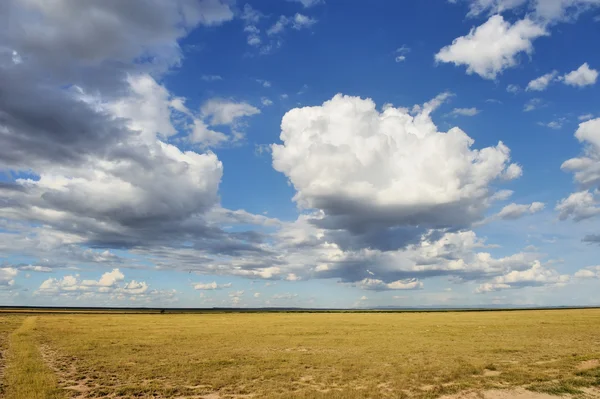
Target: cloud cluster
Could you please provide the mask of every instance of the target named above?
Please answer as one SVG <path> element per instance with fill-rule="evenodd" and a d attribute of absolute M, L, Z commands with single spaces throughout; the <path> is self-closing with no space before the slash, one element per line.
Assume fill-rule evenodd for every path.
<path fill-rule="evenodd" d="M 482 284 L 476 289 L 476 293 L 482 293 L 498 291 L 508 289 L 520 288 L 528 286 L 558 286 L 566 284 L 570 281 L 570 276 L 560 274 L 556 271 L 552 269 L 548 269 L 542 266 L 539 261 L 535 261 L 529 269 L 520 271 L 514 270 L 506 274 L 494 278 L 491 282 Z"/>
<path fill-rule="evenodd" d="M 283 33 L 288 26 L 291 26 L 293 29 L 298 30 L 309 28 L 315 24 L 317 20 L 300 13 L 296 13 L 293 17 L 280 16 L 277 22 L 273 25 L 267 30 L 267 34 L 271 36 Z"/>
<path fill-rule="evenodd" d="M 239 119 L 260 112 L 249 104 L 220 99 L 208 101 L 197 113 L 185 106 L 185 99 L 173 96 L 159 81 L 162 71 L 180 61 L 181 53 L 177 40 L 199 24 L 214 25 L 230 19 L 233 14 L 226 4 L 216 0 L 197 1 L 102 3 L 83 1 L 72 7 L 63 1 L 53 1 L 52 5 L 39 2 L 9 1 L 0 6 L 15 18 L 0 31 L 4 51 L 0 55 L 0 115 L 0 169 L 15 171 L 20 179 L 0 185 L 1 250 L 3 254 L 31 257 L 31 263 L 50 269 L 90 265 L 141 267 L 148 247 L 159 253 L 183 246 L 212 254 L 235 254 L 264 251 L 260 246 L 262 233 L 242 229 L 227 233 L 220 224 L 249 219 L 242 213 L 221 211 L 218 205 L 218 190 L 223 171 L 222 164 L 214 153 L 179 149 L 173 142 L 188 142 L 203 147 L 242 137 L 236 128 Z M 133 256 L 125 259 L 95 248 L 129 248 Z M 207 124 L 230 125 L 233 130 L 231 135 L 213 131 Z M 144 288 L 136 282 L 128 286 L 131 291 Z M 196 262 L 202 262 L 202 256 L 196 256 Z"/>
<path fill-rule="evenodd" d="M 532 18 L 541 24 L 552 24 L 563 21 L 573 20 L 580 14 L 589 9 L 600 6 L 600 0 L 466 0 L 470 5 L 470 9 L 468 16 L 474 17 L 483 14 L 493 14 L 500 13 L 511 10 L 516 11 L 522 10 L 528 11 Z"/>
<path fill-rule="evenodd" d="M 579 221 L 592 218 L 600 214 L 599 192 L 600 188 L 600 117 L 581 123 L 576 131 L 575 136 L 584 146 L 584 151 L 581 156 L 567 160 L 561 166 L 562 170 L 574 173 L 574 178 L 579 187 L 579 191 L 571 194 L 559 202 L 555 208 L 559 213 L 559 218 L 563 220 L 568 219 Z"/>
<path fill-rule="evenodd" d="M 544 91 L 552 82 L 557 81 L 563 82 L 564 84 L 576 87 L 582 87 L 595 84 L 599 73 L 595 70 L 590 68 L 588 63 L 583 63 L 578 69 L 561 76 L 558 76 L 558 71 L 555 70 L 547 74 L 541 76 L 529 82 L 526 88 L 526 91 Z"/>
<path fill-rule="evenodd" d="M 600 7 L 600 0 L 464 0 L 471 6 L 467 16 L 474 17 L 486 14 L 490 16 L 486 22 L 470 31 L 467 35 L 456 38 L 452 44 L 441 49 L 435 56 L 436 61 L 466 66 L 468 74 L 475 73 L 486 79 L 494 79 L 506 69 L 516 66 L 519 62 L 518 56 L 522 53 L 530 56 L 533 52 L 533 41 L 540 37 L 549 35 L 551 27 L 557 23 L 574 20 L 582 13 L 593 8 Z M 598 73 L 584 64 L 577 70 L 557 79 L 555 71 L 537 78 L 529 83 L 527 90 L 540 91 L 545 89 L 552 80 L 561 80 L 566 84 L 580 87 L 595 83 Z M 512 24 L 502 17 L 508 10 L 517 13 L 525 13 L 525 17 Z"/>
<path fill-rule="evenodd" d="M 65 297 L 75 300 L 82 300 L 86 301 L 93 300 L 100 304 L 105 301 L 116 300 L 152 302 L 152 301 L 169 302 L 175 300 L 175 291 L 150 290 L 148 283 L 134 280 L 124 283 L 125 277 L 123 273 L 118 269 L 113 269 L 112 271 L 104 273 L 98 280 L 91 280 L 81 279 L 79 275 L 67 275 L 60 279 L 54 278 L 50 278 L 42 282 L 38 289 L 35 291 L 35 295 L 40 296 Z"/>
<path fill-rule="evenodd" d="M 238 210 L 222 209 L 218 199 L 223 166 L 216 154 L 206 148 L 242 140 L 245 119 L 261 112 L 250 103 L 226 98 L 212 98 L 194 110 L 161 83 L 163 73 L 183 59 L 178 40 L 199 25 L 217 25 L 234 18 L 229 3 L 217 0 L 185 1 L 78 2 L 72 8 L 67 1 L 40 2 L 11 0 L 0 4 L 0 21 L 10 28 L 1 30 L 0 77 L 0 168 L 16 173 L 14 181 L 0 184 L 0 254 L 26 257 L 23 264 L 0 267 L 0 287 L 11 287 L 20 271 L 46 272 L 75 267 L 100 266 L 111 271 L 94 280 L 72 274 L 43 281 L 36 295 L 96 300 L 99 304 L 112 300 L 173 301 L 175 292 L 152 290 L 145 281 L 125 280 L 124 268 L 153 268 L 260 279 L 293 281 L 327 277 L 370 291 L 423 289 L 423 280 L 437 276 L 492 285 L 492 289 L 560 283 L 565 279 L 535 262 L 538 254 L 523 252 L 497 258 L 485 249 L 489 246 L 470 229 L 483 221 L 492 204 L 508 199 L 509 191 L 498 191 L 497 186 L 522 175 L 521 166 L 511 162 L 509 148 L 501 142 L 481 149 L 460 127 L 441 132 L 430 116 L 451 95 L 447 92 L 422 105 L 406 108 L 385 105 L 380 111 L 371 100 L 339 95 L 319 106 L 292 109 L 282 118 L 281 143 L 270 146 L 274 168 L 286 176 L 296 191 L 294 199 L 302 211 L 295 221 L 286 222 Z M 547 33 L 529 20 L 511 24 L 497 16 L 438 53 L 439 61 L 467 65 L 470 71 L 491 79 L 516 62 L 519 54 L 531 52 L 531 40 Z M 310 28 L 317 20 L 299 13 L 282 17 L 265 33 L 258 27 L 268 17 L 246 5 L 241 14 L 249 44 L 264 53 L 279 45 L 284 30 Z M 597 148 L 578 161 L 568 160 L 562 168 L 575 171 L 577 180 L 597 182 Z M 543 203 L 506 205 L 496 218 L 513 219 L 542 210 Z M 596 148 L 594 120 L 581 125 L 581 140 Z M 191 286 L 200 291 L 228 288 L 232 285 L 201 281 Z M 450 114 L 472 116 L 479 111 L 475 108 L 457 108 Z M 241 305 L 244 291 L 228 292 L 232 304 Z M 485 44 L 489 37 L 500 44 L 495 49 Z M 219 81 L 218 75 L 205 75 L 205 81 Z M 295 300 L 295 294 L 271 299 Z M 272 104 L 267 97 L 260 99 L 264 107 Z M 318 2 L 301 0 L 306 7 Z"/>
<path fill-rule="evenodd" d="M 290 27 L 295 30 L 301 30 L 310 28 L 319 21 L 302 13 L 297 13 L 292 16 L 281 15 L 273 25 L 266 29 L 266 37 L 259 26 L 262 19 L 269 19 L 269 16 L 265 15 L 259 11 L 252 8 L 249 4 L 245 4 L 241 17 L 245 24 L 244 31 L 247 35 L 247 43 L 251 46 L 258 48 L 260 54 L 269 54 L 275 49 L 281 47 L 283 43 L 282 36 L 288 27 Z M 306 9 L 320 2 L 314 0 L 301 0 Z"/>

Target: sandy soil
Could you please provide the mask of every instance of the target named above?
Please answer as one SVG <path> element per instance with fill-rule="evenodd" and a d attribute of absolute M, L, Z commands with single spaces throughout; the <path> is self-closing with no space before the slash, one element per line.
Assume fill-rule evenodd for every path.
<path fill-rule="evenodd" d="M 522 388 L 510 390 L 491 390 L 480 392 L 464 392 L 452 395 L 441 396 L 440 399 L 517 399 L 546 399 L 569 398 L 574 397 L 569 395 L 561 396 L 556 396 L 547 394 L 528 391 Z M 584 398 L 593 399 L 600 398 L 600 388 L 589 388 L 581 390 L 585 392 L 583 396 L 577 396 L 580 398 Z"/>

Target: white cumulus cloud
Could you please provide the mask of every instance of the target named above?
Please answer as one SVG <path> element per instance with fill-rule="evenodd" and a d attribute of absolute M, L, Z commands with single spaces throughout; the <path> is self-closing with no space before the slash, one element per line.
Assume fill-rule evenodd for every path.
<path fill-rule="evenodd" d="M 598 76 L 598 71 L 589 67 L 588 63 L 583 63 L 578 69 L 573 71 L 566 74 L 562 77 L 563 82 L 568 85 L 578 87 L 582 87 L 592 85 L 596 83 Z"/>
<path fill-rule="evenodd" d="M 529 19 L 520 20 L 511 25 L 500 15 L 494 15 L 486 22 L 480 26 L 472 29 L 467 35 L 454 39 L 453 43 L 441 49 L 435 56 L 435 61 L 467 66 L 467 74 L 475 73 L 486 79 L 494 79 L 506 69 L 517 65 L 518 61 L 517 57 L 520 53 L 531 54 L 533 50 L 532 41 L 541 36 L 547 35 L 546 30 Z"/>
<path fill-rule="evenodd" d="M 541 91 L 545 90 L 550 83 L 555 79 L 558 73 L 556 70 L 551 72 L 543 75 L 529 82 L 526 88 L 526 91 Z"/>
<path fill-rule="evenodd" d="M 380 113 L 371 99 L 338 95 L 321 106 L 297 108 L 287 112 L 282 121 L 281 144 L 272 145 L 273 167 L 287 176 L 296 189 L 294 199 L 300 207 L 318 210 L 323 214 L 313 222 L 329 231 L 335 241 L 340 230 L 346 230 L 369 241 L 372 246 L 384 241 L 381 234 L 394 236 L 398 246 L 432 228 L 469 225 L 479 219 L 493 200 L 494 191 L 490 186 L 494 181 L 519 177 L 521 170 L 517 165 L 511 166 L 509 149 L 500 141 L 497 146 L 472 150 L 474 141 L 457 126 L 446 132 L 439 132 L 429 115 L 449 95 L 446 93 L 420 107 L 414 107 L 415 114 L 411 114 L 407 109 L 388 107 Z"/>

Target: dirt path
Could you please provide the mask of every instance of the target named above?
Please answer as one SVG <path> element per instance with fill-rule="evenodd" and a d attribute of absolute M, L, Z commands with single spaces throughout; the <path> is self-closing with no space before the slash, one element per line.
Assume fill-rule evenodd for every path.
<path fill-rule="evenodd" d="M 46 365 L 42 358 L 35 339 L 34 334 L 37 317 L 26 317 L 21 326 L 14 331 L 9 337 L 7 356 L 6 358 L 7 362 L 5 371 L 6 391 L 5 395 L 6 399 L 60 399 L 64 398 L 57 386 L 57 380 L 55 374 Z"/>

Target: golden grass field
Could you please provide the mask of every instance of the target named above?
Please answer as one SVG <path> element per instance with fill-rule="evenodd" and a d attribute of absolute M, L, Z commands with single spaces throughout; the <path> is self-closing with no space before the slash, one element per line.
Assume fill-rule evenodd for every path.
<path fill-rule="evenodd" d="M 573 397 L 600 397 L 600 309 L 581 310 L 391 313 L 249 313 L 177 314 L 0 314 L 0 335 L 2 396 L 8 399 L 66 398 L 333 398 L 474 397 L 499 391 L 496 397 L 547 397 L 552 394 Z"/>

